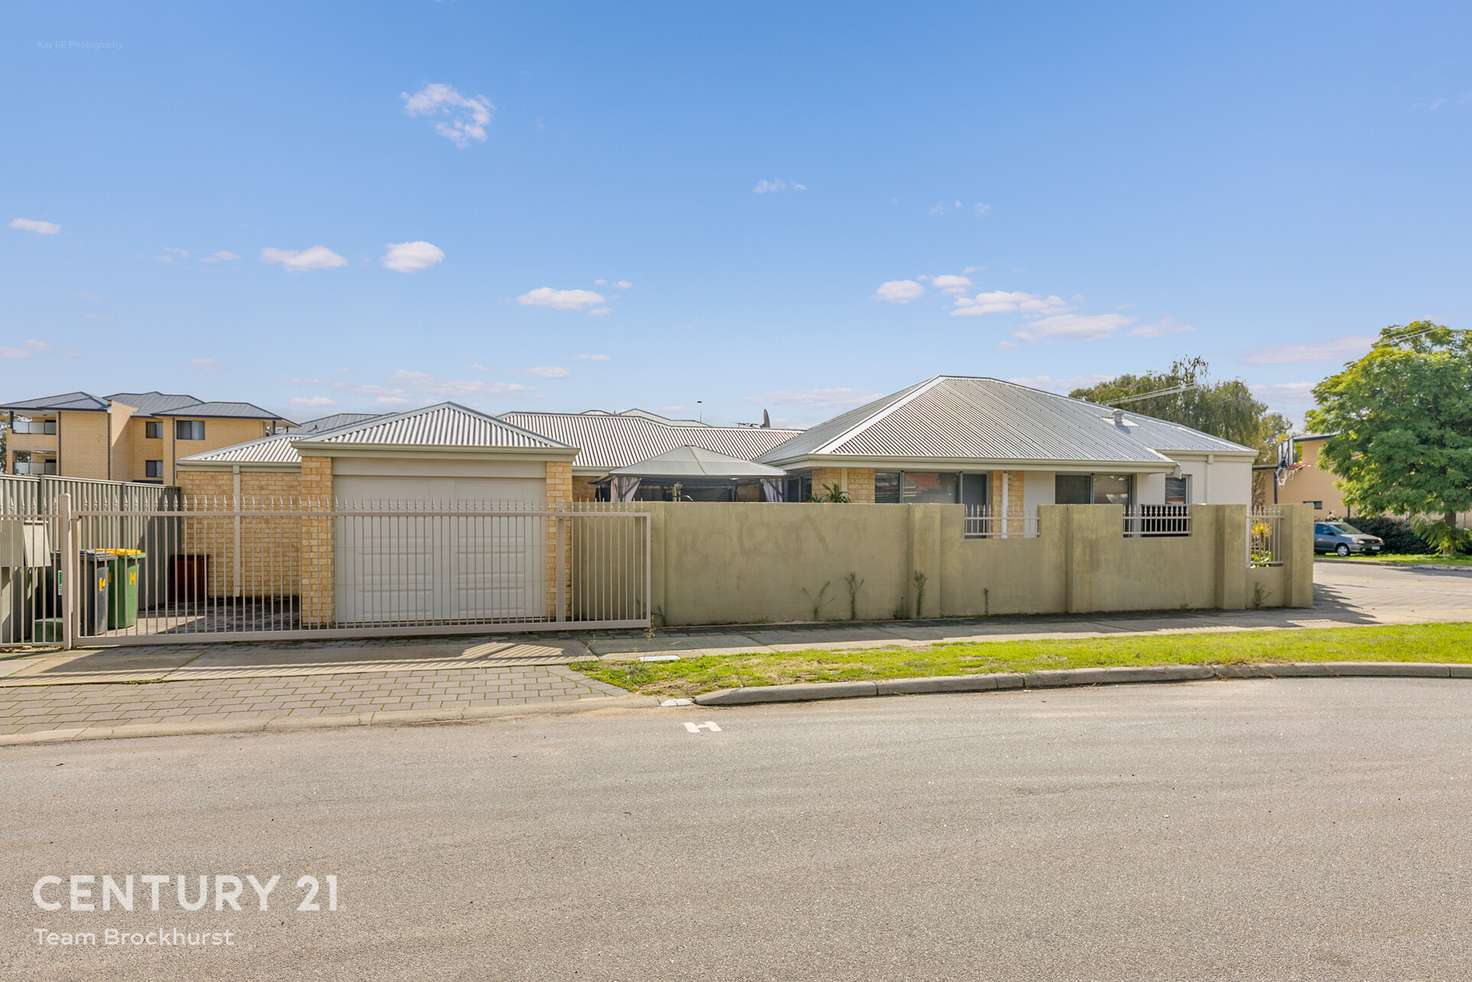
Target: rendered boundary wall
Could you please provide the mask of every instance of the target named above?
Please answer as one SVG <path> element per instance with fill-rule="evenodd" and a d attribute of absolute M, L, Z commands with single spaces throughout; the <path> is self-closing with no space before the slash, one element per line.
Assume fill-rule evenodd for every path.
<path fill-rule="evenodd" d="M 896 619 L 903 618 L 1312 606 L 1312 517 L 1307 506 L 1283 506 L 1282 566 L 1249 569 L 1245 505 L 1192 505 L 1192 534 L 1184 537 L 1124 537 L 1121 506 L 1042 506 L 1038 538 L 964 538 L 964 509 L 958 505 L 650 503 L 633 506 L 652 515 L 652 609 L 660 626 Z"/>

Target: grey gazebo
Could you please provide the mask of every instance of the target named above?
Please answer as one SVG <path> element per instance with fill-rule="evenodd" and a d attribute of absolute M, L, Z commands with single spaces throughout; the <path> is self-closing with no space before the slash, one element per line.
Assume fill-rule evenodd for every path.
<path fill-rule="evenodd" d="M 742 459 L 699 447 L 681 446 L 653 457 L 610 471 L 607 477 L 612 501 L 646 500 L 691 501 L 782 501 L 784 471 L 778 468 Z"/>

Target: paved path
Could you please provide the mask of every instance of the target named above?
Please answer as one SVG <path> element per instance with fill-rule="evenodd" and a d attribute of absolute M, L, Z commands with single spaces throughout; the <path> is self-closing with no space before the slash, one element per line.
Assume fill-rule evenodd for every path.
<path fill-rule="evenodd" d="M 1465 833 L 1472 806 L 1472 685 L 1458 681 L 1282 680 L 908 698 L 726 710 L 676 710 L 395 730 L 367 729 L 17 748 L 3 754 L 6 794 L 0 797 L 0 976 L 29 980 L 259 978 L 622 980 L 665 979 L 1092 979 L 1467 979 L 1472 973 L 1465 912 L 1472 906 L 1472 838 Z M 270 913 L 41 913 L 30 899 L 39 875 L 100 872 L 282 874 Z M 161 925 L 237 932 L 234 946 L 201 950 L 40 948 L 31 930 L 149 929 Z M 301 873 L 338 876 L 338 912 L 296 913 Z M 690 733 L 683 724 L 711 720 L 722 731 Z"/>
<path fill-rule="evenodd" d="M 966 621 L 772 627 L 741 631 L 661 631 L 651 640 L 631 631 L 602 636 L 442 639 L 432 640 L 127 648 L 62 652 L 0 660 L 0 741 L 47 732 L 89 737 L 144 724 L 257 722 L 308 717 L 349 717 L 410 711 L 445 711 L 605 697 L 623 692 L 567 670 L 572 661 L 597 657 L 632 658 L 654 652 L 690 655 L 887 645 L 927 645 L 938 641 L 1092 637 L 1137 633 L 1238 630 L 1472 620 L 1472 571 L 1439 571 L 1320 562 L 1314 609 L 999 619 Z"/>
<path fill-rule="evenodd" d="M 208 722 L 246 725 L 284 719 L 517 706 L 626 695 L 623 690 L 589 679 L 561 666 L 470 668 L 456 672 L 429 671 L 184 681 L 148 684 L 38 685 L 0 690 L 0 737 L 70 730 L 84 740 L 121 726 Z"/>

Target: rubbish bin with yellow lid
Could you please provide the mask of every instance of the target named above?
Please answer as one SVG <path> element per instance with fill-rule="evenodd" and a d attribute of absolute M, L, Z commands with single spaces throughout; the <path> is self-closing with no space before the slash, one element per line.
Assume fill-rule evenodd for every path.
<path fill-rule="evenodd" d="M 134 626 L 137 622 L 140 566 L 146 555 L 145 551 L 134 549 L 106 548 L 95 551 L 108 557 L 112 580 L 109 592 L 108 627 L 114 629 Z"/>

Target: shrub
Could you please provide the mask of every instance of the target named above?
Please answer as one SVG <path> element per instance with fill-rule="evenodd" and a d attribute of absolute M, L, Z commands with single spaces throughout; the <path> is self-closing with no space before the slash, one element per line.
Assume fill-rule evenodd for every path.
<path fill-rule="evenodd" d="M 1431 545 L 1416 532 L 1409 520 L 1402 518 L 1383 516 L 1362 516 L 1344 520 L 1349 524 L 1367 534 L 1378 536 L 1385 541 L 1384 551 L 1388 553 L 1419 554 L 1429 554 L 1435 552 Z"/>

